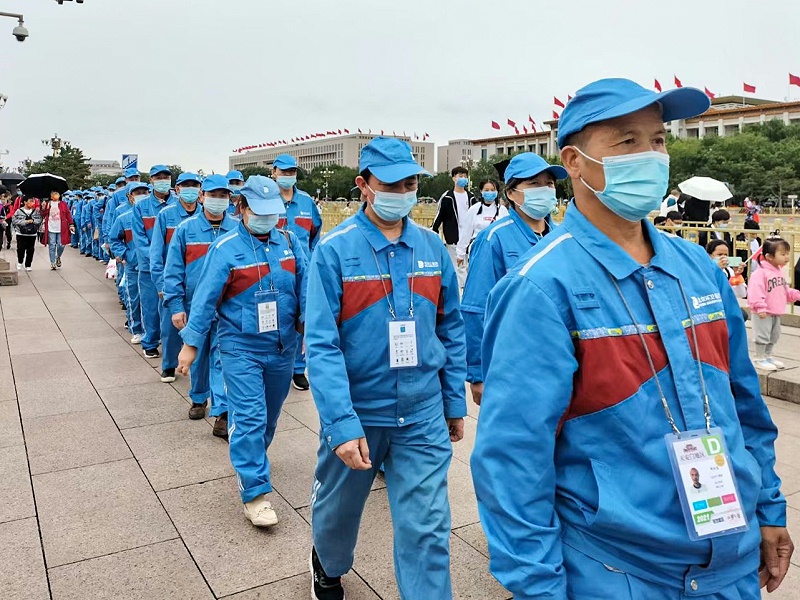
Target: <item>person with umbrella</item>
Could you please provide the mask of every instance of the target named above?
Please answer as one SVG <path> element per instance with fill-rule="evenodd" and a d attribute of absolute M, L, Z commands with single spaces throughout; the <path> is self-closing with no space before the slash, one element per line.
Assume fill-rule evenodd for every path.
<path fill-rule="evenodd" d="M 67 203 L 63 201 L 58 191 L 52 191 L 49 200 L 43 204 L 40 210 L 44 225 L 43 245 L 49 246 L 49 254 L 51 266 L 51 271 L 61 267 L 61 258 L 65 245 L 70 243 L 71 233 L 76 229 Z"/>

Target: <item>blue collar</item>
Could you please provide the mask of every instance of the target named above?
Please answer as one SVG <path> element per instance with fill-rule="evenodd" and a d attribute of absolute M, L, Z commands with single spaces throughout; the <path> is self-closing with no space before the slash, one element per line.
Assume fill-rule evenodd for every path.
<path fill-rule="evenodd" d="M 237 231 L 239 235 L 246 243 L 249 247 L 251 239 L 255 247 L 266 245 L 266 242 L 264 242 L 250 232 L 245 226 L 243 221 L 239 221 Z M 270 231 L 268 241 L 269 244 L 274 245 L 280 244 L 280 240 L 285 238 L 283 233 L 276 227 Z M 226 218 L 230 221 L 235 221 L 226 215 Z"/>
<path fill-rule="evenodd" d="M 238 223 L 226 212 L 223 213 L 223 217 L 220 223 L 219 227 L 221 231 L 229 231 L 235 228 Z M 199 217 L 198 217 L 201 223 L 201 227 L 205 232 L 214 229 L 201 206 L 199 206 L 200 212 Z"/>
<path fill-rule="evenodd" d="M 531 228 L 518 213 L 516 209 L 512 207 L 508 210 L 509 216 L 521 232 L 531 244 L 537 243 L 546 234 L 538 234 L 531 229 Z M 549 215 L 545 219 L 548 225 L 549 231 L 551 231 L 555 228 Z"/>
<path fill-rule="evenodd" d="M 380 251 L 392 244 L 378 228 L 375 224 L 371 222 L 365 213 L 365 207 L 363 206 L 355 216 L 356 223 L 359 229 L 376 252 Z M 398 242 L 412 248 L 419 243 L 421 235 L 418 227 L 407 217 L 403 219 L 404 223 L 403 230 Z"/>

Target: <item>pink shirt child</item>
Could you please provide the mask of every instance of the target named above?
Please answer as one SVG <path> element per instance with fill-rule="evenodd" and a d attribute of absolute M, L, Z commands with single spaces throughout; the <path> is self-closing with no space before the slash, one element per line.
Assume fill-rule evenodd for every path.
<path fill-rule="evenodd" d="M 751 275 L 748 287 L 748 304 L 752 312 L 756 314 L 765 312 L 772 316 L 778 316 L 784 314 L 787 303 L 792 303 L 800 300 L 800 291 L 789 287 L 789 280 L 783 269 L 779 269 L 764 259 L 760 264 L 760 268 Z"/>

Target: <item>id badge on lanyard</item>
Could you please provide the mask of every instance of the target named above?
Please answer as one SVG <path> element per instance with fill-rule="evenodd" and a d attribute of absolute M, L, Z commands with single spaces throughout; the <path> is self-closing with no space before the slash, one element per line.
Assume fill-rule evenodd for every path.
<path fill-rule="evenodd" d="M 418 366 L 418 359 L 416 329 L 416 324 L 414 320 L 408 320 L 404 321 L 389 321 L 389 349 L 390 369 L 394 369 L 409 368 Z"/>
<path fill-rule="evenodd" d="M 265 333 L 277 331 L 279 326 L 278 315 L 278 292 L 274 291 L 262 291 L 260 290 L 255 293 L 255 299 L 258 322 L 258 333 Z"/>
<path fill-rule="evenodd" d="M 680 497 L 681 505 L 689 536 L 693 541 L 712 538 L 747 531 L 749 527 L 739 493 L 722 430 L 717 427 L 708 429 L 692 430 L 679 434 L 669 433 L 665 438 L 675 480 Z"/>

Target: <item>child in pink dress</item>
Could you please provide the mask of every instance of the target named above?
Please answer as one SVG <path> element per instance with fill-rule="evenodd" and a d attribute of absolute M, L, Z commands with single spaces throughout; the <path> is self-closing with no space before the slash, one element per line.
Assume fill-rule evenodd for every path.
<path fill-rule="evenodd" d="M 781 335 L 780 316 L 785 312 L 787 303 L 800 302 L 800 291 L 791 288 L 784 267 L 789 263 L 791 248 L 788 242 L 779 238 L 771 238 L 764 242 L 761 255 L 758 259 L 759 268 L 751 276 L 748 288 L 748 304 L 753 314 L 753 326 L 756 355 L 754 362 L 757 368 L 768 371 L 773 371 L 785 368 L 784 364 L 771 356 L 773 350 Z"/>

